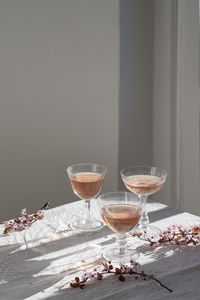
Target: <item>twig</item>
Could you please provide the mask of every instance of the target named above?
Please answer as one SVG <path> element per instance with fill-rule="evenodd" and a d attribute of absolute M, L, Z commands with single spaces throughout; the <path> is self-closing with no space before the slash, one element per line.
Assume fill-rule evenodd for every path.
<path fill-rule="evenodd" d="M 90 274 L 86 272 L 85 273 L 82 280 L 78 277 L 75 278 L 75 281 L 70 283 L 70 286 L 74 288 L 78 287 L 82 289 L 84 288 L 87 280 L 91 278 L 97 278 L 98 280 L 102 280 L 103 276 L 109 274 L 113 274 L 117 275 L 119 280 L 121 281 L 125 281 L 125 279 L 124 275 L 137 275 L 146 280 L 146 278 L 151 279 L 157 282 L 162 287 L 166 289 L 170 292 L 172 293 L 173 291 L 162 283 L 161 281 L 156 278 L 152 275 L 145 274 L 144 271 L 138 271 L 133 269 L 133 267 L 134 263 L 132 261 L 132 266 L 131 268 L 122 264 L 120 268 L 115 268 L 115 270 L 112 269 L 114 269 L 111 263 L 112 262 L 105 263 L 107 262 L 100 262 L 102 263 L 100 264 L 104 266 L 104 269 L 100 272 L 95 268 L 93 273 L 90 272 Z M 139 266 L 139 264 L 135 262 L 135 266 Z"/>

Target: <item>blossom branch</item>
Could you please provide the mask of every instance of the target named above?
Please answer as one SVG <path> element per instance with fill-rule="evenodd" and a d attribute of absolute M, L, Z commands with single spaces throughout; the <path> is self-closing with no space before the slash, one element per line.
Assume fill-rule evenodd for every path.
<path fill-rule="evenodd" d="M 99 272 L 96 267 L 92 272 L 86 272 L 85 270 L 84 274 L 81 279 L 77 276 L 74 281 L 70 283 L 70 286 L 74 288 L 78 287 L 82 289 L 86 286 L 86 281 L 95 279 L 100 280 L 102 280 L 104 275 L 110 274 L 114 274 L 118 276 L 118 280 L 123 281 L 125 281 L 125 275 L 130 275 L 134 276 L 135 280 L 140 278 L 144 280 L 153 280 L 160 284 L 160 286 L 166 289 L 170 292 L 172 292 L 172 290 L 166 286 L 159 280 L 152 275 L 147 274 L 142 270 L 138 270 L 139 267 L 140 269 L 140 265 L 132 260 L 130 262 L 130 266 L 126 265 L 120 264 L 120 267 L 116 267 L 114 270 L 112 263 L 111 265 L 111 262 L 105 263 L 107 262 L 101 262 L 101 265 L 105 268 Z"/>
<path fill-rule="evenodd" d="M 200 226 L 194 226 L 190 228 L 184 228 L 181 226 L 176 225 L 172 225 L 167 228 L 168 229 L 164 231 L 159 235 L 159 239 L 157 241 L 153 236 L 150 238 L 145 238 L 145 234 L 135 232 L 134 231 L 133 236 L 145 241 L 148 241 L 153 248 L 157 248 L 160 244 L 165 243 L 169 243 L 179 245 L 180 243 L 183 244 L 187 245 L 192 244 L 195 246 L 199 244 L 200 242 Z"/>
<path fill-rule="evenodd" d="M 22 209 L 21 213 L 21 217 L 17 218 L 19 217 L 16 218 L 12 221 L 5 222 L 5 227 L 4 234 L 7 234 L 12 231 L 20 231 L 24 230 L 29 227 L 38 220 L 39 220 L 43 219 L 44 215 L 44 210 L 46 210 L 49 206 L 50 205 L 49 201 L 45 203 L 38 211 L 31 215 L 28 215 L 26 208 Z"/>

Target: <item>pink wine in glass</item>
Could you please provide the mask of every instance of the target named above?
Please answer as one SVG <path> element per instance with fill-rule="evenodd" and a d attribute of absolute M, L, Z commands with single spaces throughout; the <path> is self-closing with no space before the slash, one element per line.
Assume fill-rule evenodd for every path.
<path fill-rule="evenodd" d="M 87 200 L 89 200 L 96 196 L 100 192 L 103 182 L 104 178 L 101 174 L 93 172 L 82 172 L 78 173 L 73 173 L 70 178 L 71 184 L 75 194 L 82 199 Z"/>
<path fill-rule="evenodd" d="M 124 233 L 128 232 L 134 228 L 135 226 L 139 221 L 142 213 L 141 209 L 135 206 L 126 204 L 122 204 L 124 205 L 110 205 L 106 206 L 101 209 L 101 215 L 106 224 L 114 231 L 118 233 Z"/>
<path fill-rule="evenodd" d="M 136 194 L 149 195 L 154 193 L 161 189 L 164 183 L 163 179 L 157 176 L 149 175 L 131 175 L 133 176 L 128 176 L 124 181 L 125 184 L 127 188 L 131 191 Z"/>

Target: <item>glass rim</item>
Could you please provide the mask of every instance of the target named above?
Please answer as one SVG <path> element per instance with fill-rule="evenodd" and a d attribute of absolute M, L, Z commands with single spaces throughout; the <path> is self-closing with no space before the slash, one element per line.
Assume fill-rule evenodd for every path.
<path fill-rule="evenodd" d="M 138 196 L 137 195 L 133 193 L 128 191 L 124 191 L 120 190 L 120 191 L 107 192 L 99 195 L 97 198 L 97 199 L 101 199 L 99 198 L 107 195 L 122 194 L 127 195 L 127 194 L 134 198 L 138 198 Z"/>
<path fill-rule="evenodd" d="M 135 168 L 137 170 L 138 168 L 138 170 L 143 168 L 144 170 L 149 168 L 149 169 L 153 168 L 164 172 L 164 175 L 163 176 L 159 176 L 162 178 L 167 176 L 168 174 L 167 170 L 164 169 L 160 167 L 148 165 L 144 166 L 146 165 L 131 165 L 133 166 L 126 167 L 122 169 L 121 168 L 120 175 L 126 177 L 130 177 L 125 175 L 125 174 L 122 173 L 126 170 L 130 170 Z"/>
<path fill-rule="evenodd" d="M 104 173 L 106 173 L 108 169 L 104 165 L 96 163 L 77 163 L 73 164 L 67 167 L 66 170 L 67 172 L 74 167 L 83 166 L 91 166 L 102 167 L 104 170 L 103 174 Z"/>

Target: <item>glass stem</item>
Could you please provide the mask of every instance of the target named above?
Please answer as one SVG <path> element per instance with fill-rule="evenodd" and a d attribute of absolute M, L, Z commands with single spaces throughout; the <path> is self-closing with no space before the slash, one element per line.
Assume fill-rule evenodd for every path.
<path fill-rule="evenodd" d="M 84 200 L 85 206 L 85 219 L 86 221 L 90 220 L 90 200 Z"/>
<path fill-rule="evenodd" d="M 140 224 L 140 228 L 144 230 L 145 229 L 147 228 L 149 223 L 149 219 L 148 214 L 145 208 L 147 201 L 147 197 L 149 196 L 145 195 L 138 195 L 140 200 L 143 204 L 143 213 L 139 223 Z"/>
<path fill-rule="evenodd" d="M 127 244 L 127 235 L 124 233 L 120 234 L 117 234 L 116 245 L 116 251 L 117 255 L 124 255 L 125 253 L 126 248 Z"/>

